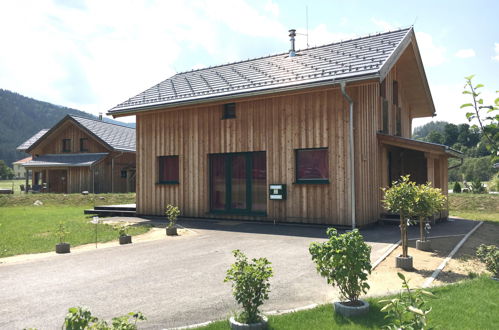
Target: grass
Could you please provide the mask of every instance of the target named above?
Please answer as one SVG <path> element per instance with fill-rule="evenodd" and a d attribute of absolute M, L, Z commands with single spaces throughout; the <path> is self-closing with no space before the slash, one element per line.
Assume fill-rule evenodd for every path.
<path fill-rule="evenodd" d="M 113 194 L 91 195 L 70 194 L 66 195 L 60 194 L 21 194 L 19 195 L 0 195 L 0 257 L 4 257 L 21 254 L 53 251 L 55 244 L 59 242 L 54 234 L 60 221 L 64 222 L 70 233 L 65 240 L 74 246 L 95 242 L 95 225 L 90 223 L 91 217 L 84 215 L 83 210 L 100 204 L 133 203 L 135 199 L 135 194 Z M 118 233 L 110 225 L 98 224 L 98 242 L 104 242 L 117 239 Z M 142 225 L 129 228 L 129 234 L 136 235 L 148 231 L 150 227 Z M 43 206 L 33 206 L 35 199 L 43 202 Z"/>
<path fill-rule="evenodd" d="M 14 188 L 14 194 L 20 194 L 20 186 L 21 184 L 25 184 L 25 180 L 23 179 L 15 179 L 11 180 L 0 180 L 0 189 L 10 189 Z"/>
<path fill-rule="evenodd" d="M 462 193 L 460 194 L 449 194 L 449 205 L 450 215 L 472 220 L 481 220 L 499 222 L 499 194 L 476 194 Z"/>
<path fill-rule="evenodd" d="M 429 326 L 433 328 L 446 329 L 494 329 L 499 322 L 499 302 L 496 298 L 499 294 L 499 283 L 485 277 L 481 277 L 471 280 L 467 280 L 457 284 L 438 287 L 431 290 L 437 297 L 429 300 L 429 304 L 432 308 L 428 320 Z M 334 314 L 332 304 L 322 305 L 310 310 L 269 317 L 269 329 L 340 329 L 379 329 L 388 324 L 388 320 L 384 319 L 385 313 L 381 312 L 382 305 L 378 301 L 385 298 L 368 299 L 371 306 L 370 311 L 366 316 L 348 319 Z M 214 330 L 230 329 L 228 321 L 217 321 L 201 329 Z"/>

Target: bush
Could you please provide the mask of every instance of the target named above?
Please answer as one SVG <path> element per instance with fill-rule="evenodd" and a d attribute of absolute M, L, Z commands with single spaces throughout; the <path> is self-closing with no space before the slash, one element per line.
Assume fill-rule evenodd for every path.
<path fill-rule="evenodd" d="M 172 228 L 173 227 L 175 226 L 177 219 L 180 214 L 180 212 L 179 207 L 168 204 L 165 213 L 169 221 L 168 227 Z"/>
<path fill-rule="evenodd" d="M 137 322 L 140 320 L 146 320 L 145 316 L 140 312 L 131 312 L 122 316 L 113 318 L 111 327 L 105 320 L 100 320 L 96 317 L 92 315 L 89 309 L 85 307 L 73 307 L 69 309 L 64 321 L 63 329 L 70 330 L 84 330 L 88 329 L 103 330 L 137 330 Z"/>
<path fill-rule="evenodd" d="M 364 241 L 362 236 L 357 229 L 338 235 L 337 229 L 330 228 L 326 231 L 329 238 L 328 242 L 320 243 L 315 242 L 310 245 L 309 250 L 316 265 L 317 270 L 321 276 L 326 278 L 328 283 L 339 288 L 342 299 L 354 303 L 358 302 L 359 296 L 363 293 L 365 294 L 369 288 L 367 278 L 371 271 L 370 255 L 371 249 Z"/>
<path fill-rule="evenodd" d="M 423 296 L 433 296 L 433 294 L 427 291 L 419 289 L 414 291 L 409 286 L 409 282 L 402 273 L 397 273 L 397 274 L 403 283 L 402 285 L 403 289 L 397 297 L 392 299 L 382 300 L 379 302 L 387 304 L 380 310 L 383 312 L 387 312 L 388 315 L 384 318 L 389 318 L 392 322 L 385 327 L 388 329 L 398 330 L 401 329 L 425 329 L 427 324 L 426 321 L 427 314 L 432 310 L 426 306 L 426 301 Z"/>
<path fill-rule="evenodd" d="M 461 193 L 461 187 L 460 183 L 456 181 L 454 184 L 453 189 L 453 193 Z"/>
<path fill-rule="evenodd" d="M 499 248 L 494 245 L 487 245 L 481 244 L 478 248 L 476 254 L 479 259 L 486 265 L 488 271 L 492 273 L 494 277 L 499 278 Z"/>
<path fill-rule="evenodd" d="M 261 319 L 259 315 L 259 308 L 268 297 L 270 290 L 269 278 L 273 276 L 273 272 L 269 262 L 266 258 L 252 259 L 252 262 L 249 262 L 246 256 L 239 250 L 234 250 L 233 254 L 237 261 L 227 270 L 225 282 L 232 281 L 233 294 L 237 302 L 243 307 L 244 311 L 235 317 L 238 322 L 249 324 L 259 322 Z"/>
<path fill-rule="evenodd" d="M 476 194 L 480 194 L 488 192 L 487 191 L 483 184 L 478 180 L 472 182 L 471 187 L 472 193 Z"/>

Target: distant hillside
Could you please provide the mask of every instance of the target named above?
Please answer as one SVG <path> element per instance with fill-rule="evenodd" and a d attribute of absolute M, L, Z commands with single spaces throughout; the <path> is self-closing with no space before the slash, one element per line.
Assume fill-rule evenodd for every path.
<path fill-rule="evenodd" d="M 0 160 L 4 160 L 6 164 L 11 165 L 11 163 L 26 156 L 25 154 L 16 151 L 16 147 L 40 130 L 46 128 L 50 128 L 60 120 L 67 114 L 76 115 L 91 118 L 97 117 L 85 112 L 37 100 L 6 90 L 0 89 Z M 107 119 L 104 121 L 123 124 L 123 123 Z M 124 124 L 131 127 L 135 127 L 134 124 Z"/>

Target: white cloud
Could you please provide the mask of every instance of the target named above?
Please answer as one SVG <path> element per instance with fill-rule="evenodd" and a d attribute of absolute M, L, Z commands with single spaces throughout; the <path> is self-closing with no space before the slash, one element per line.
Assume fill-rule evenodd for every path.
<path fill-rule="evenodd" d="M 456 57 L 465 59 L 466 58 L 470 58 L 475 56 L 476 54 L 474 50 L 472 49 L 462 49 L 458 51 L 455 54 Z"/>
<path fill-rule="evenodd" d="M 419 48 L 423 62 L 426 67 L 434 67 L 440 65 L 446 61 L 445 54 L 446 50 L 443 46 L 435 45 L 433 39 L 430 34 L 423 32 L 416 32 L 416 36 Z"/>
<path fill-rule="evenodd" d="M 21 3 L 0 1 L 0 31 L 11 31 L 0 35 L 0 42 L 3 46 L 0 55 L 0 87 L 12 90 L 34 98 L 95 113 L 102 112 L 174 74 L 190 58 L 191 62 L 206 66 L 213 57 L 218 63 L 245 58 L 241 52 L 261 45 L 253 45 L 246 40 L 259 40 L 264 45 L 264 40 L 286 40 L 287 29 L 275 19 L 279 14 L 279 6 L 270 0 L 254 8 L 252 1 L 237 0 L 173 2 L 169 1 L 128 2 L 118 1 L 81 1 L 77 7 L 55 0 L 32 0 Z M 225 40 L 229 34 L 233 39 Z"/>
<path fill-rule="evenodd" d="M 499 43 L 495 43 L 494 52 L 495 50 L 495 56 L 492 57 L 494 60 L 499 61 Z"/>
<path fill-rule="evenodd" d="M 386 21 L 377 19 L 375 18 L 371 18 L 371 22 L 379 29 L 383 32 L 396 30 L 398 28 Z"/>

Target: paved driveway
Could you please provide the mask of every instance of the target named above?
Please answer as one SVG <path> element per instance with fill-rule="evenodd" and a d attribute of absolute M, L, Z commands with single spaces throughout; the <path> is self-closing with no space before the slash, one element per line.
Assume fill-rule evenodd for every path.
<path fill-rule="evenodd" d="M 225 317 L 236 309 L 229 283 L 222 283 L 226 270 L 233 261 L 231 250 L 238 248 L 251 257 L 265 256 L 272 262 L 275 274 L 271 284 L 272 290 L 269 301 L 264 305 L 263 310 L 285 309 L 329 301 L 337 294 L 316 272 L 308 252 L 309 243 L 325 239 L 325 226 L 281 225 L 183 220 L 181 224 L 196 231 L 197 235 L 133 244 L 68 255 L 59 255 L 23 263 L 0 265 L 0 329 L 21 329 L 27 327 L 35 327 L 41 329 L 55 329 L 60 327 L 68 308 L 72 306 L 87 305 L 95 315 L 107 319 L 132 311 L 141 311 L 148 317 L 148 321 L 143 323 L 141 328 L 155 329 L 192 324 Z M 373 247 L 372 260 L 377 259 L 390 244 L 398 240 L 398 228 L 394 226 L 378 226 L 363 231 L 365 238 Z M 457 227 L 464 231 L 473 225 L 462 222 Z M 455 223 L 442 226 L 456 228 Z"/>

